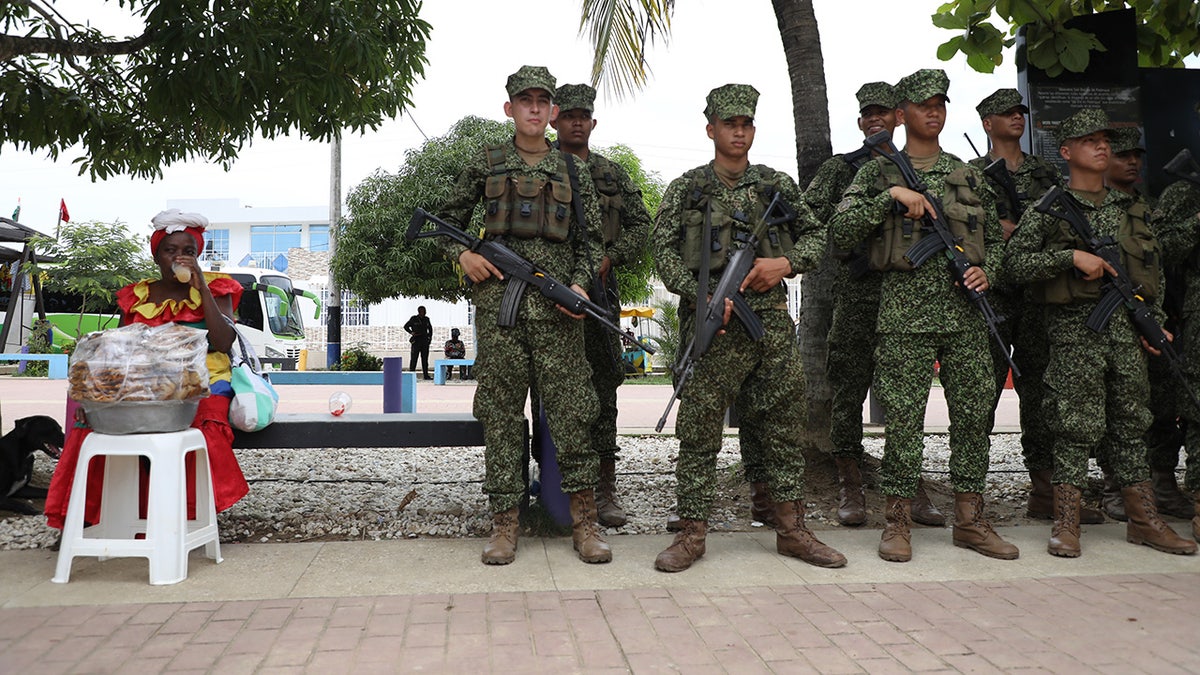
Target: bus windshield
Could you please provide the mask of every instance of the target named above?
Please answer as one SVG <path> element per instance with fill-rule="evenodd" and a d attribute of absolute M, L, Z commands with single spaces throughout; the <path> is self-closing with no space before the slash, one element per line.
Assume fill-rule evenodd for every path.
<path fill-rule="evenodd" d="M 277 336 L 294 337 L 304 338 L 303 322 L 300 316 L 291 279 L 284 276 L 264 274 L 261 278 L 260 283 L 280 288 L 292 300 L 288 303 L 287 314 L 283 312 L 283 300 L 273 293 L 263 294 L 267 315 L 266 319 L 271 332 Z"/>

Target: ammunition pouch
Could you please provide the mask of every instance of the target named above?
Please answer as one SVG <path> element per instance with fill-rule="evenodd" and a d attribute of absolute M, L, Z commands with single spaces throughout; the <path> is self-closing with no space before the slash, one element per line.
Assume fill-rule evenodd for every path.
<path fill-rule="evenodd" d="M 505 164 L 505 146 L 488 146 L 486 150 L 490 171 L 484 186 L 484 225 L 487 236 L 509 235 L 519 239 L 541 237 L 554 242 L 566 242 L 570 235 L 572 189 L 567 181 L 567 168 L 560 152 L 558 171 L 552 176 L 539 176 L 510 174 Z"/>

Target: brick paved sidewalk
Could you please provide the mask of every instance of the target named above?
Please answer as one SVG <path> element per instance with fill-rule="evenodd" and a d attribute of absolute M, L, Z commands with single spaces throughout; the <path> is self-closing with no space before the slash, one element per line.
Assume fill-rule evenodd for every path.
<path fill-rule="evenodd" d="M 0 673 L 119 672 L 412 672 L 494 672 L 881 673 L 909 671 L 1187 673 L 1200 672 L 1200 577 L 1187 573 L 981 581 L 802 585 L 713 590 L 659 589 L 512 592 L 0 609 Z"/>

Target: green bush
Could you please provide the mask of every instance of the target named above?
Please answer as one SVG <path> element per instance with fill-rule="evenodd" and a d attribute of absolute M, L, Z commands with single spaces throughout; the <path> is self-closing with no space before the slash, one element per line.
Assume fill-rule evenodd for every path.
<path fill-rule="evenodd" d="M 60 349 L 55 348 L 51 341 L 49 333 L 51 325 L 49 321 L 39 319 L 34 322 L 31 333 L 27 339 L 26 345 L 30 354 L 50 354 L 61 353 Z M 48 375 L 49 363 L 42 361 L 26 361 L 24 372 L 19 372 L 15 375 L 27 377 L 44 377 Z"/>
<path fill-rule="evenodd" d="M 383 360 L 367 352 L 363 345 L 359 345 L 342 352 L 340 360 L 333 365 L 332 370 L 347 371 L 381 371 L 383 367 Z"/>

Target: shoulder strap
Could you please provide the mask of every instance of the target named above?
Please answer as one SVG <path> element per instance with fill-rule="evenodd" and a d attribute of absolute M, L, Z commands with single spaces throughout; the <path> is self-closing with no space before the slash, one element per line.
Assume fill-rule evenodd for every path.
<path fill-rule="evenodd" d="M 506 160 L 506 154 L 504 146 L 500 144 L 486 145 L 484 149 L 491 175 L 495 175 L 507 173 Z"/>

